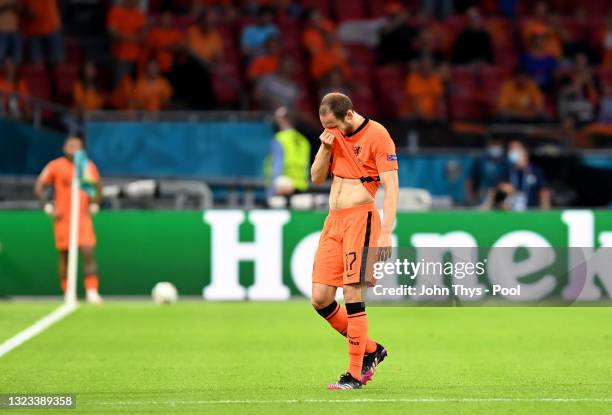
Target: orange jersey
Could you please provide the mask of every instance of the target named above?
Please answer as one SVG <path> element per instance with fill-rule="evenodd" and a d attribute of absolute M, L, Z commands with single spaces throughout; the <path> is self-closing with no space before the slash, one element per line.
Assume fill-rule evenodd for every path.
<path fill-rule="evenodd" d="M 55 206 L 56 212 L 61 215 L 69 215 L 70 211 L 71 197 L 71 186 L 74 174 L 74 163 L 65 157 L 60 157 L 48 163 L 42 171 L 41 176 L 42 183 L 46 185 L 52 185 L 54 190 Z M 88 215 L 89 197 L 85 191 L 80 190 L 80 209 L 81 215 Z M 86 176 L 90 177 L 95 181 L 99 180 L 99 173 L 94 163 L 90 161 L 88 161 Z"/>
<path fill-rule="evenodd" d="M 57 249 L 63 251 L 69 248 L 70 211 L 71 199 L 71 188 L 74 172 L 74 164 L 65 157 L 60 157 L 48 163 L 41 174 L 41 179 L 43 184 L 53 186 L 55 199 L 55 209 L 57 216 L 54 221 L 55 244 Z M 80 209 L 78 233 L 78 246 L 94 247 L 96 243 L 96 240 L 92 222 L 89 212 L 89 197 L 85 191 L 80 190 Z M 99 180 L 99 173 L 94 163 L 88 161 L 86 176 L 97 181 Z"/>
<path fill-rule="evenodd" d="M 117 59 L 132 62 L 137 61 L 140 54 L 142 43 L 138 38 L 142 33 L 146 22 L 146 15 L 138 9 L 133 9 L 117 5 L 111 8 L 108 14 L 107 21 L 107 26 L 109 30 L 114 30 L 123 36 L 133 38 L 125 40 L 114 40 L 112 48 L 113 56 Z"/>
<path fill-rule="evenodd" d="M 57 0 L 24 0 L 23 4 L 26 10 L 25 18 L 22 21 L 22 28 L 26 34 L 33 36 L 47 35 L 57 31 L 61 28 L 61 21 L 57 3 Z"/>
<path fill-rule="evenodd" d="M 332 149 L 331 172 L 333 176 L 356 179 L 363 177 L 377 177 L 380 173 L 398 169 L 397 157 L 394 143 L 384 126 L 377 122 L 366 118 L 363 124 L 353 133 L 348 136 L 344 136 L 336 129 L 332 130 L 335 136 Z M 370 193 L 374 196 L 379 186 L 379 182 L 375 180 L 369 188 Z M 360 168 L 353 162 L 356 158 Z M 346 155 L 346 150 L 354 152 Z"/>
<path fill-rule="evenodd" d="M 77 81 L 73 88 L 73 106 L 78 109 L 85 111 L 95 111 L 101 109 L 104 105 L 104 97 L 99 93 L 95 87 L 88 87 L 84 85 L 82 81 Z"/>
<path fill-rule="evenodd" d="M 173 95 L 173 90 L 169 82 L 165 78 L 161 77 L 152 80 L 143 77 L 137 81 L 134 92 L 134 99 L 136 108 L 141 110 L 152 111 L 160 111 L 167 103 Z"/>
<path fill-rule="evenodd" d="M 156 60 L 162 72 L 167 72 L 171 70 L 174 62 L 173 51 L 169 48 L 182 44 L 184 37 L 182 33 L 175 28 L 153 27 L 150 31 L 145 41 L 145 45 L 148 49 L 148 53 Z"/>

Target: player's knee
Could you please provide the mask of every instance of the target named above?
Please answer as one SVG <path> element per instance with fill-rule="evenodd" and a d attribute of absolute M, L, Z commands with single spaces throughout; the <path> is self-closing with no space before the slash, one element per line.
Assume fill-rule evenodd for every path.
<path fill-rule="evenodd" d="M 363 301 L 363 298 L 361 286 L 358 284 L 351 284 L 349 285 L 345 285 L 343 289 L 344 298 L 347 303 L 352 303 L 359 302 Z"/>
<path fill-rule="evenodd" d="M 311 303 L 316 310 L 320 310 L 326 307 L 331 303 L 334 302 L 334 298 L 332 296 L 331 299 L 327 293 L 318 293 L 314 291 L 313 292 L 311 296 Z"/>
<path fill-rule="evenodd" d="M 313 307 L 317 310 L 321 309 L 325 307 L 329 304 L 328 300 L 321 297 L 317 297 L 313 295 L 311 298 L 311 303 Z"/>

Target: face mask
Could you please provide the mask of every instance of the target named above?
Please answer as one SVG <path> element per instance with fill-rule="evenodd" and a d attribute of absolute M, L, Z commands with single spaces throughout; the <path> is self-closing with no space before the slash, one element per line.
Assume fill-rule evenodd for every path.
<path fill-rule="evenodd" d="M 493 158 L 499 158 L 502 156 L 503 152 L 503 148 L 500 146 L 489 146 L 487 150 L 488 155 Z"/>
<path fill-rule="evenodd" d="M 522 157 L 521 152 L 517 150 L 511 150 L 508 155 L 508 157 L 509 161 L 513 164 L 517 164 L 521 161 Z"/>

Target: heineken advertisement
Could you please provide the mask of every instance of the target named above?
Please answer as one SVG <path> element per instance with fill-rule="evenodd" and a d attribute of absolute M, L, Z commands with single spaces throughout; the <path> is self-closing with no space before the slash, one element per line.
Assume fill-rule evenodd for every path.
<path fill-rule="evenodd" d="M 314 255 L 325 216 L 325 212 L 297 212 L 281 210 L 208 210 L 204 212 L 120 211 L 99 213 L 94 219 L 98 241 L 97 254 L 102 295 L 148 295 L 156 282 L 169 281 L 175 284 L 181 295 L 199 295 L 210 300 L 286 300 L 293 296 L 308 296 L 311 288 L 311 274 Z M 471 255 L 473 270 L 484 270 L 469 281 L 467 277 L 460 280 L 464 286 L 456 292 L 439 289 L 454 285 L 445 272 L 429 281 L 413 266 L 414 275 L 408 278 L 438 295 L 448 295 L 466 299 L 499 295 L 502 299 L 533 301 L 558 298 L 597 301 L 612 298 L 612 263 L 609 253 L 612 246 L 612 211 L 568 210 L 520 213 L 461 211 L 449 212 L 399 213 L 394 232 L 395 246 L 403 247 L 395 252 L 409 251 L 414 263 L 442 261 L 439 269 L 451 269 L 451 274 L 464 275 L 465 267 L 457 268 L 457 261 Z M 35 295 L 58 295 L 57 256 L 53 243 L 52 220 L 41 212 L 0 212 L 0 296 Z M 396 291 L 387 285 L 371 291 L 373 295 L 396 297 Z M 510 260 L 492 252 L 494 247 L 503 247 Z M 409 284 L 401 289 L 402 294 L 410 294 Z M 398 261 L 392 272 L 402 269 Z M 468 248 L 477 254 L 464 254 Z M 499 270 L 490 268 L 494 262 Z M 387 268 L 375 267 L 378 272 Z"/>

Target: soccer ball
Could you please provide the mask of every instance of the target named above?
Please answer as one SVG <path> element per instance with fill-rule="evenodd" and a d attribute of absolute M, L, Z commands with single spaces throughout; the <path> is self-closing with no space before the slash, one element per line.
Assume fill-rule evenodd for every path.
<path fill-rule="evenodd" d="M 176 288 L 172 283 L 168 282 L 158 282 L 154 287 L 152 291 L 152 297 L 154 302 L 158 304 L 169 304 L 177 302 L 178 298 L 178 294 Z"/>

